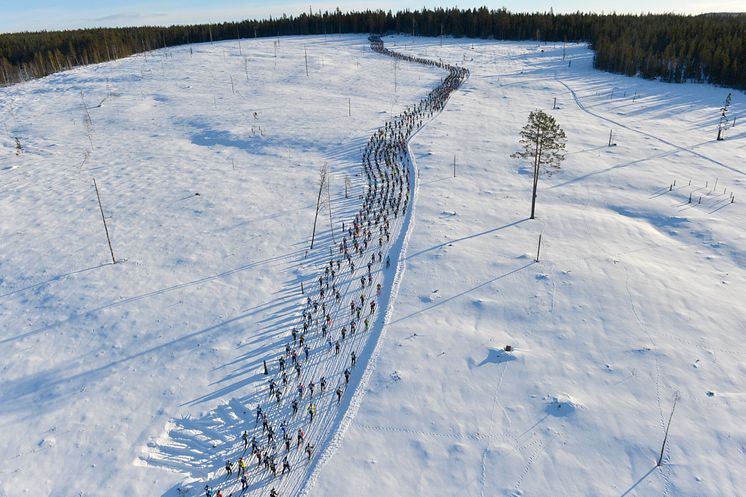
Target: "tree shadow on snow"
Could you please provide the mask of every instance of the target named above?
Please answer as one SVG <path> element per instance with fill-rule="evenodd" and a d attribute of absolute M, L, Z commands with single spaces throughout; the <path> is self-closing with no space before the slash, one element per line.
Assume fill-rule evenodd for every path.
<path fill-rule="evenodd" d="M 628 495 L 642 482 L 658 467 L 654 466 L 649 470 L 636 482 L 625 491 L 620 497 L 625 497 Z"/>
<path fill-rule="evenodd" d="M 495 228 L 493 228 L 459 238 L 450 240 L 433 246 L 412 254 L 405 257 L 405 261 L 423 254 L 452 244 L 486 235 L 520 224 L 528 220 L 528 218 L 524 218 Z"/>

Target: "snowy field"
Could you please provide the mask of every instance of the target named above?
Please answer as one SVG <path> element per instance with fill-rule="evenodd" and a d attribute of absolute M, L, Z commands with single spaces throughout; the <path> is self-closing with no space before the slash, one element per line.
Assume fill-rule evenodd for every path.
<path fill-rule="evenodd" d="M 729 90 L 703 85 L 668 85 L 593 71 L 591 50 L 578 46 L 537 44 L 387 37 L 388 49 L 469 67 L 472 76 L 412 142 L 416 183 L 406 245 L 397 265 L 398 292 L 392 291 L 388 322 L 363 358 L 368 376 L 339 413 L 336 436 L 319 448 L 320 460 L 303 479 L 307 495 L 737 496 L 746 485 L 746 345 L 746 129 L 739 121 L 722 142 L 715 142 L 718 110 Z M 252 423 L 263 359 L 276 356 L 287 341 L 289 323 L 304 301 L 298 286 L 316 272 L 322 255 L 308 250 L 315 209 L 318 169 L 326 163 L 331 167 L 331 212 L 335 225 L 352 212 L 363 185 L 359 157 L 370 135 L 390 117 L 426 95 L 446 74 L 444 70 L 392 60 L 372 52 L 365 36 L 264 39 L 186 46 L 84 68 L 0 90 L 3 127 L 0 137 L 0 400 L 0 495 L 175 495 L 182 479 L 214 480 L 224 462 L 213 446 L 236 441 L 237 431 L 221 432 L 216 425 Z M 530 220 L 530 166 L 510 157 L 529 112 L 539 107 L 555 116 L 568 135 L 568 154 L 560 172 L 540 180 L 536 220 Z M 93 184 L 95 176 L 118 263 L 112 265 Z M 675 395 L 679 395 L 662 467 L 655 467 Z M 320 214 L 318 247 L 329 247 L 329 207 Z M 743 94 L 735 93 L 732 116 L 744 116 Z M 351 178 L 352 198 L 344 198 L 344 177 Z M 534 261 L 539 233 L 544 239 L 539 263 Z M 16 156 L 16 136 L 24 150 Z"/>

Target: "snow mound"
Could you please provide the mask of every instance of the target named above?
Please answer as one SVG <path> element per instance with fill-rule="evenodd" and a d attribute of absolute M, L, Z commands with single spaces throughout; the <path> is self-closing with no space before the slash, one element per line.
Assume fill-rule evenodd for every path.
<path fill-rule="evenodd" d="M 424 295 L 420 297 L 420 301 L 423 303 L 432 303 L 441 298 L 441 296 L 438 289 L 432 291 L 430 295 Z"/>
<path fill-rule="evenodd" d="M 562 417 L 574 414 L 576 410 L 582 408 L 582 405 L 575 399 L 571 396 L 566 394 L 562 394 L 548 398 L 549 401 L 546 408 L 547 413 L 553 416 Z"/>

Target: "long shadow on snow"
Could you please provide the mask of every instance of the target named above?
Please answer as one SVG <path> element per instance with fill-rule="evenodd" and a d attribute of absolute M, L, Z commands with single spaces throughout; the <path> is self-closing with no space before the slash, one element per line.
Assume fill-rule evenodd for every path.
<path fill-rule="evenodd" d="M 439 248 L 463 241 L 475 238 L 502 230 L 522 223 L 528 220 L 528 217 L 502 226 L 490 229 L 470 235 L 455 239 L 450 240 L 412 254 L 406 257 L 405 260 L 408 260 L 423 254 Z"/>
<path fill-rule="evenodd" d="M 0 295 L 0 298 L 2 298 L 46 285 L 53 282 L 58 281 L 69 276 L 79 274 L 101 268 L 105 266 L 112 265 L 112 263 L 105 263 L 82 269 L 60 274 L 41 282 L 40 282 L 21 288 Z M 6 340 L 2 340 L 0 343 L 2 343 Z"/>
<path fill-rule="evenodd" d="M 439 301 L 432 305 L 414 312 L 406 316 L 404 316 L 395 320 L 390 323 L 392 325 L 408 319 L 415 316 L 431 310 L 434 308 L 456 299 L 501 279 L 519 272 L 535 264 L 537 264 L 534 260 L 529 263 L 503 274 L 490 279 L 471 288 L 452 296 Z"/>
<path fill-rule="evenodd" d="M 114 301 L 88 310 L 76 312 L 56 322 L 44 325 L 31 331 L 12 337 L 0 340 L 0 344 L 22 339 L 54 328 L 73 319 L 82 318 L 110 308 L 128 304 L 151 297 L 162 295 L 169 292 L 180 290 L 214 280 L 224 278 L 233 274 L 267 264 L 283 260 L 292 256 L 298 253 L 296 250 L 291 252 L 259 261 L 252 262 L 233 269 L 187 282 L 174 285 L 138 295 Z M 103 267 L 111 264 L 104 264 L 96 267 Z M 265 305 L 270 305 L 273 303 L 266 303 Z M 62 276 L 53 279 L 58 279 Z"/>
<path fill-rule="evenodd" d="M 200 344 L 197 340 L 214 333 L 224 335 L 228 326 L 235 325 L 262 310 L 258 310 L 239 315 L 203 329 L 190 333 L 172 341 L 157 345 L 92 369 L 65 376 L 64 372 L 86 362 L 82 360 L 70 363 L 18 379 L 4 382 L 0 387 L 0 397 L 4 400 L 0 405 L 0 415 L 18 413 L 22 416 L 30 416 L 35 412 L 39 413 L 47 411 L 52 404 L 61 402 L 83 391 L 97 380 L 115 371 L 116 367 L 141 357 L 155 353 L 160 353 L 165 349 L 177 350 L 194 349 Z M 267 329 L 264 333 L 277 332 L 283 327 L 278 326 Z M 236 332 L 243 332 L 242 327 L 236 327 Z"/>

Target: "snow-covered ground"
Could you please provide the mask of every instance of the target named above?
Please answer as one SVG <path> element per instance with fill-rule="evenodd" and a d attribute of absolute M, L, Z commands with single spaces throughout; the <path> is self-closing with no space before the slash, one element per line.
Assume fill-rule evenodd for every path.
<path fill-rule="evenodd" d="M 308 495 L 588 495 L 737 496 L 746 484 L 746 429 L 742 425 L 746 383 L 746 133 L 739 122 L 723 142 L 714 142 L 719 108 L 729 90 L 703 85 L 668 85 L 593 71 L 588 48 L 547 45 L 389 37 L 388 49 L 468 66 L 472 77 L 412 142 L 417 177 L 407 246 L 399 267 L 400 285 L 368 373 L 338 437 L 322 448 Z M 260 362 L 283 349 L 291 319 L 303 307 L 298 283 L 313 273 L 316 258 L 306 256 L 314 216 L 318 170 L 326 161 L 332 169 L 332 216 L 337 222 L 356 208 L 343 194 L 345 176 L 361 191 L 359 155 L 370 135 L 390 117 L 427 94 L 446 75 L 443 70 L 402 62 L 396 64 L 396 95 L 393 60 L 371 52 L 365 36 L 243 40 L 230 42 L 180 47 L 68 72 L 0 91 L 3 127 L 0 137 L 0 382 L 0 495 L 171 495 L 185 474 L 206 479 L 224 464 L 213 446 L 238 436 L 219 427 L 252 419 L 257 390 L 265 387 Z M 553 113 L 568 135 L 568 154 L 560 173 L 540 179 L 536 220 L 529 220 L 530 168 L 510 157 L 529 112 L 537 107 Z M 91 178 L 96 177 L 118 263 L 112 266 Z M 654 467 L 676 392 L 679 396 L 662 467 Z M 321 247 L 329 246 L 329 212 L 320 215 Z M 745 114 L 741 93 L 734 95 L 733 116 Z M 544 239 L 539 263 L 534 261 L 539 233 Z M 183 451 L 167 451 L 182 433 Z M 308 50 L 309 77 L 305 73 L 304 46 Z M 16 157 L 16 135 L 25 149 Z M 88 127 L 81 92 L 93 125 Z"/>

